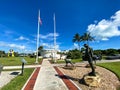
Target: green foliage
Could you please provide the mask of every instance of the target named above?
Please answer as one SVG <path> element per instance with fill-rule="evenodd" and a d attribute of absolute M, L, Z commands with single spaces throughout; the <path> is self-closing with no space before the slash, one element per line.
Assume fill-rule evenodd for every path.
<path fill-rule="evenodd" d="M 70 50 L 67 54 L 67 58 L 75 59 L 79 59 L 81 56 L 81 52 L 79 50 L 75 49 L 76 50 Z"/>
<path fill-rule="evenodd" d="M 117 51 L 120 55 L 120 49 L 119 49 Z"/>
<path fill-rule="evenodd" d="M 96 55 L 101 55 L 102 53 L 102 51 L 100 50 L 94 50 L 94 52 L 92 52 Z"/>
<path fill-rule="evenodd" d="M 3 87 L 1 88 L 3 89 L 0 89 L 1 90 L 21 90 L 23 86 L 33 71 L 35 69 L 24 69 L 24 75 L 23 76 L 19 75 L 12 80 L 9 82 L 11 83 L 9 83 Z"/>
<path fill-rule="evenodd" d="M 90 41 L 93 41 L 95 39 L 89 34 L 91 33 L 86 32 L 88 33 L 83 33 L 85 34 L 81 36 L 82 40 L 82 41 L 86 41 L 88 45 L 89 40 Z"/>
<path fill-rule="evenodd" d="M 38 51 L 38 56 L 41 56 L 41 51 L 43 51 L 44 47 L 43 46 L 39 46 Z"/>
<path fill-rule="evenodd" d="M 111 55 L 118 54 L 117 50 L 115 49 L 107 49 L 106 51 L 106 55 Z"/>
<path fill-rule="evenodd" d="M 43 50 L 43 46 L 39 46 L 38 50 L 41 50 L 39 51 Z"/>
<path fill-rule="evenodd" d="M 112 62 L 110 63 L 100 63 L 96 65 L 98 65 L 106 68 L 110 70 L 116 74 L 118 77 L 120 81 L 120 62 Z"/>
<path fill-rule="evenodd" d="M 79 51 L 80 49 L 80 43 L 82 40 L 80 35 L 78 34 L 80 33 L 76 33 L 73 37 L 73 41 L 72 39 L 73 42 L 77 42 L 79 47 Z"/>
<path fill-rule="evenodd" d="M 116 50 L 118 49 L 108 49 L 106 50 L 94 50 L 94 54 L 98 55 L 107 56 L 111 56 L 116 54 L 120 54 L 120 49 Z"/>
<path fill-rule="evenodd" d="M 14 56 L 17 57 L 19 56 L 18 52 L 14 52 Z"/>
<path fill-rule="evenodd" d="M 0 57 L 5 57 L 6 56 L 5 51 L 1 51 L 0 49 Z"/>

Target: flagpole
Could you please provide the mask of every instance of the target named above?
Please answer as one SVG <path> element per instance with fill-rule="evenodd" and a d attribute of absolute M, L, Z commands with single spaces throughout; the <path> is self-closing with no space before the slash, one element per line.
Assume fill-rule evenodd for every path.
<path fill-rule="evenodd" d="M 54 24 L 54 62 L 56 62 L 56 24 L 55 13 L 54 14 L 54 18 L 53 16 Z"/>
<path fill-rule="evenodd" d="M 39 21 L 40 15 L 40 11 L 39 9 L 38 16 L 38 24 L 37 37 L 37 41 L 36 54 L 36 62 L 35 62 L 37 65 L 38 61 L 38 53 L 39 41 L 39 34 L 40 28 Z"/>

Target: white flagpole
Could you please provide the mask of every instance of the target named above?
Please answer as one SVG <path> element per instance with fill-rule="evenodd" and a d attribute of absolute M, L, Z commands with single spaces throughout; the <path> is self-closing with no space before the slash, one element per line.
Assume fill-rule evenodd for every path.
<path fill-rule="evenodd" d="M 38 63 L 38 53 L 39 41 L 39 34 L 40 26 L 39 21 L 40 23 L 39 19 L 40 21 L 40 11 L 39 9 L 38 16 L 38 24 L 37 37 L 37 41 L 36 54 L 36 62 L 34 63 Z"/>
<path fill-rule="evenodd" d="M 54 14 L 54 18 L 53 16 L 54 24 L 54 62 L 56 62 L 56 24 L 55 13 Z"/>

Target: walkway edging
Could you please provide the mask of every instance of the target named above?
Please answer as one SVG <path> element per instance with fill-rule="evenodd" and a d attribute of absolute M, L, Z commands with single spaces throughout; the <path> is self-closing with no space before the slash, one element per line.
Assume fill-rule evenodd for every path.
<path fill-rule="evenodd" d="M 78 87 L 72 80 L 69 79 L 65 76 L 65 74 L 60 71 L 55 65 L 54 68 L 58 74 L 58 75 L 62 76 L 61 75 L 64 75 L 65 78 L 67 78 L 67 81 L 65 79 L 62 79 L 64 83 L 65 83 L 69 90 L 82 90 L 82 89 L 80 89 L 80 87 Z M 68 82 L 67 84 L 66 82 Z M 69 84 L 71 84 L 69 85 Z M 71 85 L 71 86 L 70 85 Z"/>
<path fill-rule="evenodd" d="M 37 76 L 35 77 L 35 82 L 36 82 L 36 79 L 40 70 L 40 67 L 34 69 L 33 73 L 31 75 L 25 84 L 24 84 L 23 88 L 21 90 L 28 90 L 28 89 L 26 89 L 27 88 L 27 86 L 30 86 L 28 84 L 31 83 L 31 80 L 36 73 L 37 70 Z M 35 83 L 34 83 L 34 85 L 32 86 L 32 90 L 33 90 Z M 29 90 L 30 90 L 30 89 Z"/>

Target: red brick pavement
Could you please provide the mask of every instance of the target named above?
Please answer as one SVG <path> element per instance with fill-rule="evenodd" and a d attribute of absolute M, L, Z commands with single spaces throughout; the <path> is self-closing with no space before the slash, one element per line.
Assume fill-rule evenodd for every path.
<path fill-rule="evenodd" d="M 37 77 L 40 69 L 40 67 L 36 68 L 36 69 L 32 76 L 25 87 L 24 90 L 33 90 L 35 83 Z"/>
<path fill-rule="evenodd" d="M 69 90 L 80 90 L 66 77 L 56 66 L 54 67 L 57 72 L 59 76 L 60 77 L 61 77 L 64 83 L 65 83 Z"/>

